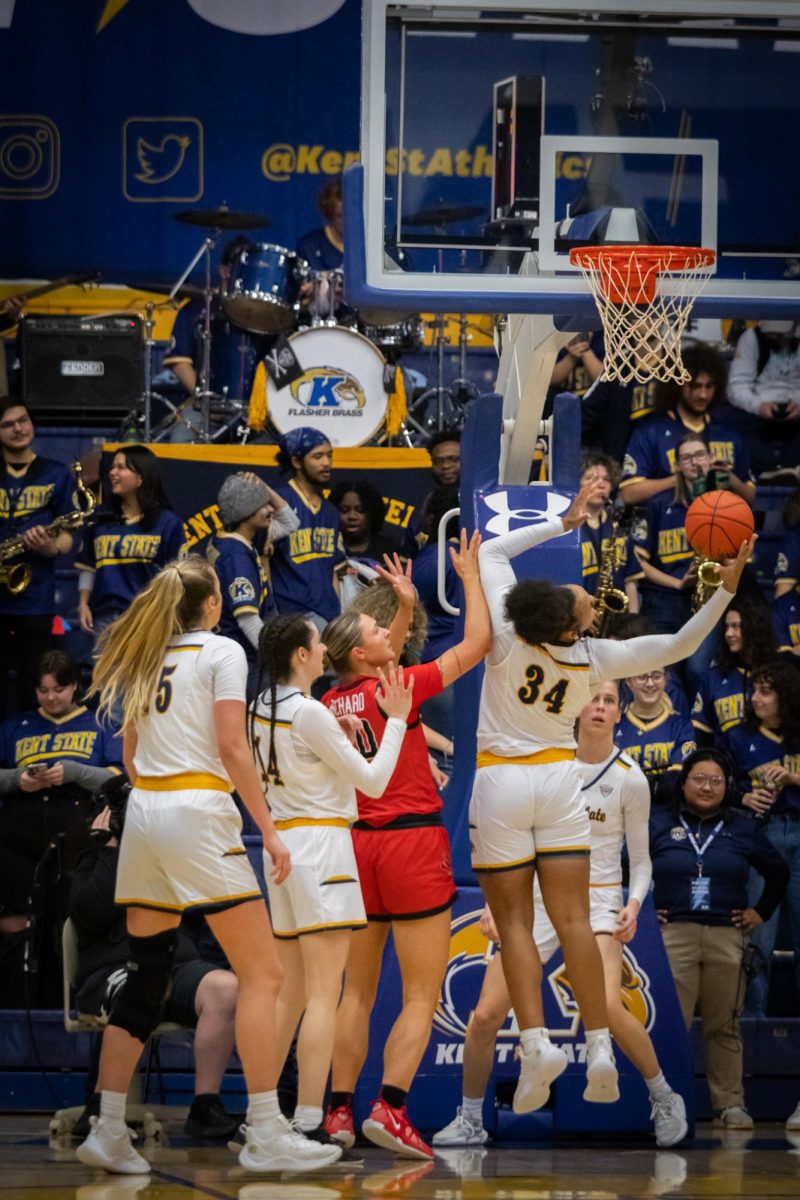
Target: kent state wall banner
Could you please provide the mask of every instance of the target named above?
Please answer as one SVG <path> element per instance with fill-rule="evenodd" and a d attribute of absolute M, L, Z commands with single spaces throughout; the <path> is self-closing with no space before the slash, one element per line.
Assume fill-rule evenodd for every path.
<path fill-rule="evenodd" d="M 221 528 L 216 500 L 221 485 L 228 476 L 238 471 L 254 471 L 272 487 L 285 483 L 287 476 L 279 472 L 276 461 L 277 447 L 273 445 L 217 446 L 193 446 L 154 444 L 149 447 L 159 457 L 164 484 L 172 506 L 184 522 L 187 545 L 192 552 L 203 553 L 207 539 Z M 386 524 L 397 529 L 407 529 L 415 509 L 433 485 L 429 456 L 426 450 L 398 448 L 356 448 L 334 450 L 333 484 L 340 480 L 362 478 L 372 483 L 386 500 Z M 103 447 L 107 466 L 115 445 Z"/>
<path fill-rule="evenodd" d="M 103 273 L 103 283 L 169 283 L 177 279 L 202 243 L 205 230 L 174 221 L 176 212 L 221 206 L 264 215 L 270 222 L 249 235 L 255 240 L 294 248 L 301 235 L 322 224 L 315 202 L 321 187 L 359 157 L 361 0 L 113 0 L 0 0 L 0 239 L 0 276 L 10 278 L 54 277 L 92 268 Z M 415 209 L 445 201 L 488 205 L 492 169 L 491 132 L 482 116 L 492 85 L 467 110 L 465 93 L 447 114 L 447 136 L 421 120 L 414 144 L 387 152 L 387 172 L 407 171 L 410 201 Z"/>

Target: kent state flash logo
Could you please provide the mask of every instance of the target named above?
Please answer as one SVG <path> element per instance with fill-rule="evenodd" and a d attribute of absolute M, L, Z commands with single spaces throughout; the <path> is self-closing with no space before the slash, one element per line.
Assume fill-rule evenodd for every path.
<path fill-rule="evenodd" d="M 366 397 L 363 387 L 353 375 L 339 368 L 330 366 L 308 367 L 290 386 L 292 396 L 296 403 L 306 409 L 340 409 L 345 405 L 352 405 L 352 415 L 360 415 L 366 403 Z"/>
<path fill-rule="evenodd" d="M 477 1001 L 485 970 L 497 948 L 481 932 L 479 926 L 481 910 L 475 910 L 454 918 L 451 924 L 449 959 L 433 1021 L 434 1028 L 438 1033 L 435 1062 L 437 1066 L 457 1064 L 463 1060 L 463 1044 L 444 1044 L 443 1037 L 458 1039 L 463 1043 L 470 1017 Z M 559 952 L 545 965 L 543 983 L 545 1017 L 552 1038 L 575 1039 L 579 1032 L 580 1016 L 572 987 Z M 649 978 L 629 946 L 624 946 L 621 997 L 626 1009 L 649 1031 L 655 1022 L 656 1008 Z M 498 1035 L 496 1058 L 498 1063 L 510 1063 L 520 1032 L 512 1009 Z"/>

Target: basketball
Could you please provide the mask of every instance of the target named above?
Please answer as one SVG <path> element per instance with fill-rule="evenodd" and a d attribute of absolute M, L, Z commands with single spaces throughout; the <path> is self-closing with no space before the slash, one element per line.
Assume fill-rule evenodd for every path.
<path fill-rule="evenodd" d="M 744 500 L 731 492 L 723 490 L 705 493 L 696 498 L 688 509 L 685 524 L 687 539 L 694 550 L 705 558 L 716 560 L 736 555 L 742 543 L 750 538 L 754 531 L 754 520 L 751 508 Z"/>

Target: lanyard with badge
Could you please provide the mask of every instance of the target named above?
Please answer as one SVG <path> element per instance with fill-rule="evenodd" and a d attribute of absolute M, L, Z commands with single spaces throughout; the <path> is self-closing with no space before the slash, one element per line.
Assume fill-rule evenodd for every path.
<path fill-rule="evenodd" d="M 724 819 L 720 820 L 700 847 L 697 841 L 682 815 L 680 821 L 697 856 L 697 865 L 698 875 L 690 880 L 690 911 L 708 911 L 710 907 L 710 878 L 703 875 L 703 856 L 724 824 Z"/>

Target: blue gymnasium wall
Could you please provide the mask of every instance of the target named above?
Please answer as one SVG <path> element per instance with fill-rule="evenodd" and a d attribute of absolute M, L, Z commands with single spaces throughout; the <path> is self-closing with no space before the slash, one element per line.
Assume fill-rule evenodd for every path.
<path fill-rule="evenodd" d="M 293 247 L 301 234 L 320 223 L 314 201 L 321 185 L 358 156 L 359 144 L 361 0 L 143 0 L 0 0 L 0 276 L 47 276 L 95 267 L 114 283 L 176 279 L 200 242 L 199 231 L 173 222 L 176 211 L 220 205 L 266 213 L 274 224 L 256 237 Z M 491 84 L 516 73 L 547 76 L 547 133 L 591 133 L 597 45 L 510 40 L 485 33 L 458 43 L 458 55 L 442 54 L 442 39 L 415 38 L 409 55 L 404 164 L 390 144 L 387 156 L 387 191 L 403 165 L 405 214 L 439 203 L 477 204 L 488 216 L 492 173 Z M 765 237 L 783 245 L 795 244 L 796 206 L 784 133 L 800 119 L 792 54 L 775 54 L 770 40 L 699 62 L 698 51 L 643 40 L 639 52 L 653 57 L 667 110 L 651 105 L 648 133 L 676 137 L 682 109 L 692 112 L 694 136 L 719 137 L 723 202 L 719 240 L 737 244 Z M 742 168 L 757 150 L 769 179 Z M 770 195 L 770 221 L 765 228 L 761 208 L 763 195 Z M 454 231 L 477 234 L 482 216 Z M 621 121 L 620 133 L 642 132 L 642 126 Z M 389 130 L 397 126 L 398 114 L 390 96 Z M 772 265 L 780 276 L 786 262 L 779 256 Z"/>

